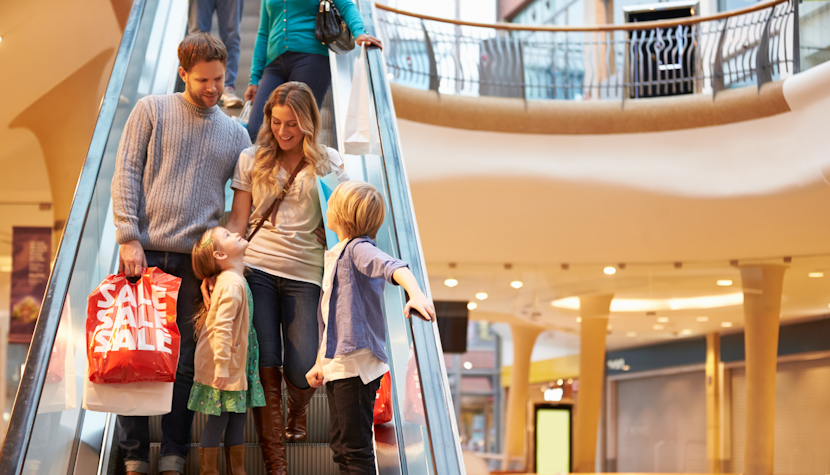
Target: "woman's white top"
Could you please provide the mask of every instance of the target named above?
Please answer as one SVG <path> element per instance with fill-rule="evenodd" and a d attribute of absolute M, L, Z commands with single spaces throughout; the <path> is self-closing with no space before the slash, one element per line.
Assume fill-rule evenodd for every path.
<path fill-rule="evenodd" d="M 316 176 L 313 167 L 307 165 L 298 174 L 279 208 L 275 226 L 268 218 L 250 243 L 245 255 L 245 265 L 275 276 L 321 285 L 325 250 L 313 232 L 323 222 Z M 248 224 L 248 231 L 252 230 L 254 224 L 269 208 L 291 174 L 280 166 L 276 174 L 276 184 L 265 196 L 253 189 L 252 181 L 257 145 L 241 151 L 232 182 L 232 189 L 252 192 L 252 211 Z M 342 167 L 343 162 L 336 149 L 328 148 L 328 158 L 331 168 L 341 183 L 350 179 Z"/>
<path fill-rule="evenodd" d="M 324 327 L 322 342 L 319 349 L 321 361 L 321 367 L 324 378 L 324 384 L 330 381 L 346 379 L 353 377 L 360 377 L 363 384 L 367 384 L 382 376 L 389 371 L 388 365 L 382 361 L 368 348 L 361 349 L 342 355 L 336 355 L 331 359 L 325 357 L 327 338 L 327 331 Z M 325 267 L 322 288 L 321 310 L 324 324 L 328 326 L 329 307 L 334 276 L 336 272 L 336 264 L 341 254 L 350 240 L 342 240 L 330 250 L 325 252 Z M 340 292 L 349 291 L 349 286 L 340 284 Z"/>

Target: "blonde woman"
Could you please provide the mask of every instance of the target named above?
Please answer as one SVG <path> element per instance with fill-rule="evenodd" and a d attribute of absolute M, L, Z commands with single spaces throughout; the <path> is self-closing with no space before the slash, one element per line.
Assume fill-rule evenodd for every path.
<path fill-rule="evenodd" d="M 258 335 L 260 356 L 260 376 L 265 391 L 267 407 L 253 409 L 259 440 L 268 474 L 283 474 L 287 466 L 282 438 L 288 441 L 301 441 L 306 439 L 306 409 L 315 389 L 308 385 L 305 375 L 315 364 L 318 341 L 317 308 L 321 290 L 325 250 L 318 238 L 324 239 L 319 197 L 315 178 L 335 172 L 340 182 L 349 180 L 338 152 L 318 143 L 320 117 L 316 101 L 309 86 L 298 82 L 287 82 L 274 90 L 265 105 L 265 117 L 255 145 L 241 153 L 232 183 L 235 195 L 228 230 L 242 234 L 253 229 L 263 219 L 262 226 L 252 239 L 245 255 L 248 281 L 254 301 L 254 326 Z M 281 387 L 283 370 L 288 394 L 285 426 L 283 426 Z M 267 213 L 281 190 L 288 191 L 275 213 Z M 286 186 L 293 172 L 297 174 L 290 186 Z"/>

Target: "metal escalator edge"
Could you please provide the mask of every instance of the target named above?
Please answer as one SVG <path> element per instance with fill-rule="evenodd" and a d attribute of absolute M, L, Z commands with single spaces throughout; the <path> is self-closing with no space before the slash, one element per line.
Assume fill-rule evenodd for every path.
<path fill-rule="evenodd" d="M 374 102 L 383 158 L 382 162 L 387 180 L 388 192 L 391 203 L 392 224 L 397 241 L 400 258 L 409 264 L 420 284 L 429 295 L 427 275 L 405 167 L 404 166 L 393 103 L 384 67 L 384 61 L 381 51 L 371 47 L 367 52 L 369 76 L 369 85 Z M 465 473 L 452 402 L 436 323 L 411 317 L 410 323 L 431 447 L 434 473 L 438 475 L 460 475 Z M 368 33 L 376 36 L 373 6 L 368 0 L 359 0 L 363 21 Z"/>
<path fill-rule="evenodd" d="M 86 158 L 76 188 L 69 214 L 60 242 L 34 332 L 26 363 L 9 422 L 7 432 L 0 455 L 0 475 L 17 475 L 21 473 L 26 455 L 61 315 L 91 203 L 105 148 L 116 111 L 146 0 L 134 0 L 100 109 Z"/>

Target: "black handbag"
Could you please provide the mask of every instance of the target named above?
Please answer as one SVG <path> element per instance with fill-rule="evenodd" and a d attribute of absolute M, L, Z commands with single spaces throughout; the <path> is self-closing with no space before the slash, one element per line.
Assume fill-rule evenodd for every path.
<path fill-rule="evenodd" d="M 315 30 L 315 37 L 331 50 L 337 54 L 344 54 L 354 49 L 355 45 L 354 37 L 334 4 L 331 0 L 320 0 L 319 8 L 316 15 Z"/>

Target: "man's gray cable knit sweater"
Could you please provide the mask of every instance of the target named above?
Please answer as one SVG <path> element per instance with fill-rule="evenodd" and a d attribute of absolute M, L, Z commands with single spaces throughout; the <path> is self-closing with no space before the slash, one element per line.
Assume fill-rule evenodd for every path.
<path fill-rule="evenodd" d="M 120 142 L 111 189 L 117 242 L 121 244 L 137 239 L 145 250 L 190 253 L 193 245 L 206 230 L 217 225 L 224 212 L 224 184 L 232 177 L 240 152 L 251 145 L 247 131 L 215 106 L 206 109 L 195 106 L 178 93 L 171 95 L 147 96 L 138 101 L 127 121 Z"/>

